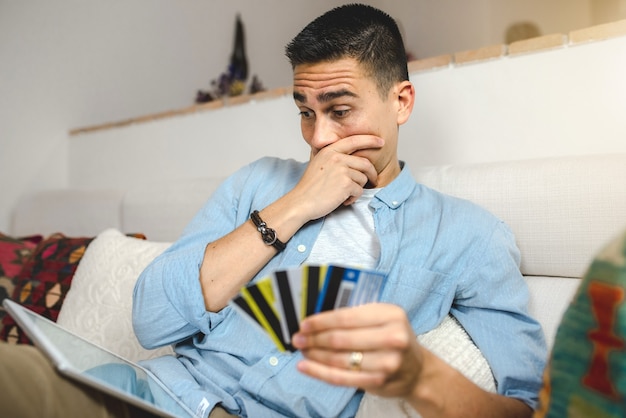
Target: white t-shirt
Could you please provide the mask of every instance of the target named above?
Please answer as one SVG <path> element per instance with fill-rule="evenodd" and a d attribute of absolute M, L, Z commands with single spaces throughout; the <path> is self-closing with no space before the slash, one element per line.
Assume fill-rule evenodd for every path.
<path fill-rule="evenodd" d="M 373 212 L 369 205 L 370 201 L 379 189 L 364 189 L 362 196 L 350 206 L 341 206 L 326 216 L 320 233 L 306 262 L 310 264 L 336 264 L 357 267 L 364 269 L 375 269 L 380 255 L 380 243 L 375 232 Z"/>

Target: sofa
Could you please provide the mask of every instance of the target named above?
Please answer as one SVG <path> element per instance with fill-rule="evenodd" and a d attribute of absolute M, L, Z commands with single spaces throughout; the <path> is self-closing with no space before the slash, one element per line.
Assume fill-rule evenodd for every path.
<path fill-rule="evenodd" d="M 72 264 L 61 285 L 48 283 L 36 302 L 28 292 L 48 279 L 34 282 L 32 265 L 29 278 L 22 275 L 8 296 L 31 305 L 74 332 L 132 360 L 139 360 L 170 353 L 171 346 L 149 351 L 140 346 L 133 333 L 130 317 L 133 285 L 141 270 L 177 238 L 186 224 L 223 179 L 215 177 L 174 180 L 126 190 L 116 189 L 97 190 L 69 189 L 44 191 L 26 196 L 17 205 L 8 236 L 40 240 L 30 246 L 30 257 L 37 257 L 37 248 L 47 241 L 78 239 L 82 247 L 68 252 L 62 263 Z M 411 168 L 416 180 L 442 192 L 470 200 L 486 208 L 507 223 L 514 233 L 522 255 L 521 268 L 530 289 L 530 311 L 542 324 L 549 347 L 553 346 L 559 323 L 595 253 L 612 237 L 626 227 L 626 154 L 596 154 L 486 163 Z M 471 341 L 452 323 L 446 322 L 429 335 L 420 336 L 424 343 L 460 369 L 474 369 L 465 372 L 484 387 L 494 389 L 484 364 L 474 367 L 469 363 L 480 362 L 480 353 L 467 355 Z M 4 317 L 4 338 L 18 339 L 17 332 Z M 402 405 L 395 404 L 392 416 L 415 416 Z M 375 416 L 375 405 L 369 404 L 370 416 Z M 370 397 L 368 401 L 384 402 Z"/>

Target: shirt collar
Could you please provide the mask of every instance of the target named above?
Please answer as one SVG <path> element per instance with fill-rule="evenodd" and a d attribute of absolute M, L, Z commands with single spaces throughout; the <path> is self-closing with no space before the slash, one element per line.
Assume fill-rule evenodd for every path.
<path fill-rule="evenodd" d="M 416 186 L 416 182 L 413 177 L 411 172 L 407 165 L 402 161 L 400 161 L 401 171 L 397 177 L 389 184 L 380 190 L 375 196 L 378 200 L 392 209 L 395 209 L 402 205 L 410 196 Z"/>

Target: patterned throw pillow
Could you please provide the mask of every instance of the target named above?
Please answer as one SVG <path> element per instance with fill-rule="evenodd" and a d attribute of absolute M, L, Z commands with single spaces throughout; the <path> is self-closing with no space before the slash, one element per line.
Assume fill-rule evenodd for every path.
<path fill-rule="evenodd" d="M 14 280 L 21 270 L 24 264 L 30 258 L 31 254 L 43 237 L 40 235 L 18 238 L 11 237 L 0 233 L 0 324 L 3 317 L 6 316 L 6 312 L 2 307 L 2 301 L 6 298 L 12 296 L 15 285 Z"/>
<path fill-rule="evenodd" d="M 66 294 L 70 287 L 75 270 L 88 244 L 92 241 L 93 237 L 70 238 L 58 233 L 51 236 L 41 241 L 14 280 L 15 287 L 11 298 L 19 303 L 51 320 L 56 321 L 60 309 Z M 12 317 L 6 315 L 2 320 L 3 327 L 0 331 L 0 340 L 16 343 L 23 343 L 30 344 L 30 340 L 23 333 L 15 323 Z"/>
<path fill-rule="evenodd" d="M 540 409 L 535 413 L 534 418 L 576 418 L 581 417 L 614 418 L 626 416 L 626 231 L 597 255 L 586 274 L 574 298 L 565 313 L 557 333 L 549 364 L 544 374 L 544 386 L 540 394 Z"/>

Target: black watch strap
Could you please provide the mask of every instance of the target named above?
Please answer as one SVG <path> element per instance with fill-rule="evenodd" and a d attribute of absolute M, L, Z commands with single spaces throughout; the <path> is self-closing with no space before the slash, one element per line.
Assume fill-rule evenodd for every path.
<path fill-rule="evenodd" d="M 257 229 L 260 233 L 263 241 L 266 245 L 271 245 L 280 252 L 286 248 L 286 244 L 279 240 L 274 229 L 268 227 L 266 223 L 262 220 L 257 210 L 255 210 L 251 213 L 250 218 Z"/>

